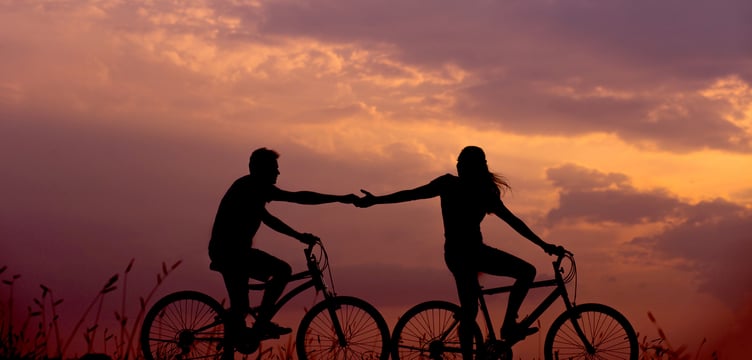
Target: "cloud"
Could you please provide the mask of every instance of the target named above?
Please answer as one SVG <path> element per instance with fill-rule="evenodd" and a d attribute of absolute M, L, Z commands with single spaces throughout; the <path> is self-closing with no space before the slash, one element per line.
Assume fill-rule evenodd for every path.
<path fill-rule="evenodd" d="M 696 277 L 699 291 L 708 292 L 734 306 L 741 306 L 740 300 L 745 298 L 752 289 L 749 285 L 752 278 L 752 268 L 746 258 L 752 250 L 752 221 L 752 211 L 744 206 L 721 198 L 689 203 L 662 189 L 641 190 L 632 186 L 630 178 L 623 174 L 601 172 L 569 164 L 547 170 L 547 177 L 559 190 L 559 206 L 547 212 L 547 220 L 553 226 L 564 223 L 602 224 L 607 223 L 628 227 L 646 224 L 656 224 L 660 226 L 657 232 L 636 237 L 626 244 L 622 244 L 623 253 L 640 263 L 661 263 L 672 264 Z"/>
<path fill-rule="evenodd" d="M 679 2 L 619 1 L 603 3 L 585 1 L 467 2 L 460 4 L 446 1 L 422 2 L 367 1 L 350 2 L 332 0 L 317 3 L 316 7 L 295 0 L 263 4 L 264 19 L 260 31 L 267 34 L 318 39 L 325 42 L 355 44 L 367 48 L 386 47 L 392 63 L 426 72 L 451 64 L 465 73 L 463 84 L 442 89 L 452 98 L 451 114 L 465 123 L 519 133 L 568 135 L 598 132 L 613 133 L 638 147 L 652 147 L 674 152 L 685 152 L 709 148 L 740 152 L 752 151 L 752 137 L 749 125 L 741 126 L 729 118 L 734 111 L 731 98 L 710 98 L 702 94 L 717 81 L 736 76 L 743 84 L 752 81 L 752 76 L 745 62 L 749 55 L 746 34 L 752 33 L 752 27 L 740 14 L 752 12 L 748 2 L 733 0 L 712 6 L 699 2 Z"/>
<path fill-rule="evenodd" d="M 565 79 L 551 79 L 533 82 L 516 78 L 493 80 L 464 90 L 457 97 L 457 112 L 471 115 L 483 121 L 488 126 L 495 126 L 511 132 L 530 134 L 569 135 L 599 133 L 614 133 L 626 142 L 638 147 L 653 148 L 676 152 L 686 152 L 709 148 L 738 152 L 749 152 L 752 148 L 752 127 L 728 119 L 737 111 L 732 104 L 733 98 L 710 98 L 703 93 L 713 85 L 692 89 L 661 91 L 652 88 L 636 89 L 612 89 L 596 84 L 567 84 Z"/>
<path fill-rule="evenodd" d="M 748 2 L 741 0 L 727 0 L 711 5 L 701 1 L 671 1 L 661 2 L 620 0 L 607 2 L 538 0 L 521 2 L 464 1 L 460 4 L 452 1 L 364 1 L 329 0 L 317 2 L 315 6 L 303 1 L 276 1 L 261 4 L 264 17 L 259 30 L 266 34 L 312 38 L 339 43 L 359 43 L 364 45 L 385 44 L 394 46 L 401 61 L 435 67 L 447 63 L 454 63 L 475 73 L 482 70 L 485 75 L 492 75 L 491 70 L 510 70 L 515 73 L 524 72 L 524 78 L 564 78 L 565 74 L 586 79 L 617 79 L 632 84 L 658 75 L 658 81 L 699 76 L 707 80 L 732 73 L 745 74 L 748 82 L 750 73 L 743 63 L 751 52 L 746 45 L 752 27 L 743 15 L 752 10 Z M 631 69 L 630 75 L 621 74 L 617 69 Z"/>
<path fill-rule="evenodd" d="M 752 216 L 752 211 L 746 208 L 722 199 L 697 203 L 689 207 L 685 218 L 680 222 L 655 235 L 635 238 L 631 245 L 654 251 L 652 257 L 673 260 L 681 260 L 680 265 L 697 274 L 701 291 L 710 293 L 735 307 L 741 306 L 743 301 L 752 294 L 752 267 L 747 259 L 752 249 L 752 224 L 749 220 Z"/>
<path fill-rule="evenodd" d="M 750 7 L 744 2 L 730 1 L 710 8 L 698 2 L 682 3 L 679 17 L 673 7 L 645 2 L 534 1 L 519 3 L 481 1 L 458 4 L 448 1 L 429 2 L 377 1 L 348 2 L 329 0 L 312 5 L 296 1 L 161 2 L 86 2 L 61 5 L 56 2 L 7 4 L 10 13 L 22 16 L 3 16 L 7 31 L 0 41 L 10 54 L 2 60 L 7 80 L 0 84 L 0 101 L 57 101 L 75 106 L 126 109 L 148 106 L 189 112 L 224 121 L 246 121 L 250 116 L 283 122 L 324 121 L 329 110 L 361 108 L 383 120 L 397 121 L 441 120 L 521 134 L 576 135 L 599 133 L 614 134 L 635 147 L 685 152 L 709 148 L 746 153 L 752 149 L 749 75 L 742 63 L 746 53 L 739 37 L 749 26 L 737 15 Z M 744 92 L 718 91 L 728 82 Z M 669 28 L 662 20 L 666 15 L 675 20 Z M 30 34 L 20 39 L 8 34 Z"/>
<path fill-rule="evenodd" d="M 547 170 L 547 177 L 559 190 L 559 203 L 557 207 L 549 211 L 546 217 L 547 221 L 552 224 L 582 221 L 593 223 L 601 223 L 606 222 L 631 225 L 665 220 L 685 206 L 679 199 L 671 195 L 665 190 L 659 190 L 641 191 L 631 186 L 629 178 L 625 174 L 611 173 L 607 174 L 570 164 Z"/>

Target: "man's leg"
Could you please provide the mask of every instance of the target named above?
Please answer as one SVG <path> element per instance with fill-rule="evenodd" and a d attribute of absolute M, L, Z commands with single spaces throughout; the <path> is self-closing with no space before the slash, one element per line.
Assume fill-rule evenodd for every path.
<path fill-rule="evenodd" d="M 222 273 L 223 279 L 228 293 L 230 304 L 230 308 L 228 313 L 227 330 L 227 336 L 233 342 L 237 342 L 246 326 L 245 319 L 249 308 L 248 289 L 248 278 L 245 274 L 241 274 L 227 271 Z"/>
<path fill-rule="evenodd" d="M 292 270 L 289 264 L 267 253 L 257 249 L 252 249 L 250 262 L 248 263 L 252 264 L 251 277 L 261 281 L 265 281 L 267 285 L 262 298 L 257 319 L 257 325 L 265 325 L 269 323 L 273 314 L 272 311 L 277 301 L 281 296 L 292 274 Z"/>

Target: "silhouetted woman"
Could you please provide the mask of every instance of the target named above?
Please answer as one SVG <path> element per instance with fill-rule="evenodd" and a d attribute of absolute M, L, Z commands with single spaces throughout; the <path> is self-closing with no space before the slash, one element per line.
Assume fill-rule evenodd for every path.
<path fill-rule="evenodd" d="M 457 163 L 458 176 L 447 174 L 437 178 L 426 185 L 381 196 L 375 196 L 362 189 L 365 196 L 354 203 L 359 207 L 368 207 L 376 204 L 397 203 L 440 196 L 445 236 L 444 252 L 445 262 L 455 279 L 461 307 L 459 335 L 464 360 L 472 360 L 472 327 L 478 311 L 479 282 L 478 277 L 480 272 L 500 276 L 506 276 L 516 279 L 510 294 L 505 317 L 501 330 L 502 338 L 524 337 L 535 332 L 536 328 L 524 329 L 516 322 L 519 309 L 536 274 L 535 267 L 521 259 L 483 243 L 480 225 L 486 214 L 494 214 L 503 220 L 524 237 L 543 248 L 550 255 L 564 249 L 543 241 L 521 220 L 512 213 L 501 201 L 501 193 L 511 188 L 509 184 L 501 177 L 489 171 L 483 150 L 475 146 L 467 146 L 460 152 Z"/>

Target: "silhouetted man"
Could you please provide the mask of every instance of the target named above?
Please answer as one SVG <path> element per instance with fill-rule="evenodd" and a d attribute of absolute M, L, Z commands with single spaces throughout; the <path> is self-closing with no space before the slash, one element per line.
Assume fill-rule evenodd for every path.
<path fill-rule="evenodd" d="M 264 148 L 254 150 L 250 157 L 249 166 L 250 174 L 237 179 L 227 191 L 220 203 L 215 219 L 209 244 L 209 255 L 212 261 L 211 268 L 221 272 L 230 300 L 230 318 L 226 326 L 228 339 L 233 342 L 237 342 L 245 328 L 245 317 L 249 308 L 248 289 L 248 280 L 251 278 L 268 283 L 262 299 L 254 329 L 270 337 L 277 337 L 291 332 L 291 329 L 272 323 L 270 310 L 282 294 L 292 272 L 289 264 L 265 252 L 253 247 L 253 239 L 262 222 L 275 231 L 287 235 L 307 244 L 317 241 L 317 237 L 311 234 L 298 232 L 268 212 L 265 205 L 271 201 L 284 201 L 302 204 L 319 204 L 336 202 L 353 203 L 358 197 L 353 194 L 338 196 L 307 191 L 291 192 L 282 190 L 275 186 L 279 172 L 277 160 L 279 156 L 275 151 Z"/>

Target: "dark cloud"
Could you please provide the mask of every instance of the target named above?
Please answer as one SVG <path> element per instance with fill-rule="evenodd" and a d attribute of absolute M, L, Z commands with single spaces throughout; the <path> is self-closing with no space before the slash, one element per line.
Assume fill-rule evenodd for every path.
<path fill-rule="evenodd" d="M 743 301 L 752 293 L 752 267 L 749 262 L 748 257 L 752 250 L 752 212 L 745 208 L 721 199 L 708 202 L 701 202 L 688 208 L 689 216 L 684 220 L 667 228 L 664 232 L 651 236 L 635 238 L 630 245 L 654 251 L 649 255 L 655 259 L 674 260 L 681 260 L 680 266 L 697 274 L 700 290 L 711 294 L 736 307 L 743 305 Z"/>
<path fill-rule="evenodd" d="M 329 41 L 387 43 L 396 45 L 405 57 L 421 62 L 457 62 L 471 68 L 503 66 L 510 59 L 533 58 L 544 63 L 548 59 L 566 60 L 572 52 L 585 51 L 601 58 L 622 59 L 626 57 L 642 59 L 643 65 L 660 67 L 669 70 L 677 64 L 701 64 L 705 61 L 748 56 L 752 49 L 746 46 L 752 27 L 746 19 L 752 9 L 747 1 L 731 0 L 711 4 L 701 1 L 668 1 L 657 3 L 649 1 L 625 1 L 595 2 L 583 0 L 571 1 L 535 1 L 515 2 L 469 1 L 459 3 L 452 1 L 357 1 L 328 0 L 312 3 L 293 1 L 277 1 L 264 4 L 263 31 L 269 33 L 321 38 Z M 671 67 L 660 65 L 672 63 Z"/>
<path fill-rule="evenodd" d="M 685 152 L 705 148 L 712 148 L 740 152 L 752 151 L 752 136 L 744 129 L 728 121 L 725 116 L 735 110 L 726 100 L 709 99 L 692 92 L 704 90 L 698 87 L 692 91 L 679 90 L 675 93 L 641 95 L 597 94 L 597 86 L 587 89 L 580 87 L 571 93 L 557 93 L 551 89 L 561 86 L 554 81 L 545 84 L 532 84 L 523 79 L 516 78 L 492 81 L 463 90 L 456 107 L 457 111 L 484 120 L 485 124 L 513 132 L 558 135 L 598 133 L 614 133 L 628 143 L 638 146 L 650 146 L 677 152 Z M 577 93 L 591 93 L 584 96 Z"/>
<path fill-rule="evenodd" d="M 611 173 L 606 174 L 601 172 L 580 167 L 571 164 L 547 170 L 547 177 L 559 190 L 559 205 L 548 212 L 546 219 L 551 224 L 582 221 L 597 223 L 608 222 L 629 225 L 651 222 L 661 221 L 669 217 L 685 206 L 679 199 L 664 190 L 641 191 L 632 187 L 629 179 L 625 174 Z"/>
<path fill-rule="evenodd" d="M 752 50 L 748 45 L 752 27 L 746 19 L 752 12 L 752 4 L 742 0 L 725 0 L 709 5 L 702 1 L 546 1 L 504 2 L 482 1 L 360 1 L 324 0 L 312 4 L 296 1 L 274 1 L 254 6 L 245 2 L 216 1 L 194 7 L 161 1 L 153 4 L 118 3 L 86 8 L 72 4 L 43 3 L 32 11 L 34 21 L 17 25 L 23 33 L 30 33 L 47 19 L 71 17 L 112 31 L 91 32 L 63 29 L 65 35 L 93 45 L 82 48 L 36 35 L 20 42 L 11 35 L 0 36 L 0 45 L 9 52 L 4 62 L 8 69 L 25 69 L 19 73 L 58 74 L 41 82 L 48 88 L 63 89 L 72 102 L 90 98 L 118 106 L 137 104 L 222 112 L 226 119 L 244 115 L 292 121 L 303 116 L 312 121 L 333 111 L 334 118 L 357 111 L 357 103 L 374 104 L 398 118 L 451 119 L 478 127 L 491 127 L 517 133 L 565 135 L 609 132 L 636 146 L 647 146 L 680 153 L 708 148 L 744 152 L 752 150 L 752 134 L 726 119 L 735 110 L 726 99 L 710 99 L 698 94 L 719 79 L 734 76 L 747 83 L 752 81 L 747 63 Z M 335 71 L 326 67 L 330 55 L 309 47 L 295 54 L 273 55 L 251 66 L 226 60 L 223 54 L 251 45 L 278 47 L 302 38 L 312 38 L 328 44 L 348 44 L 333 51 L 344 66 Z M 447 79 L 447 64 L 456 65 L 466 73 L 468 81 L 420 88 L 409 81 L 381 96 L 384 89 L 363 79 L 418 79 L 413 70 Z M 320 101 L 320 93 L 336 93 L 340 82 L 350 87 L 351 100 L 333 104 Z M 276 66 L 288 60 L 287 56 L 306 58 L 306 69 L 283 75 Z M 293 102 L 307 112 L 290 114 L 276 104 Z M 348 63 L 361 48 L 372 52 L 357 64 Z M 418 99 L 410 107 L 394 102 L 410 95 Z M 164 91 L 166 84 L 181 84 L 185 92 Z M 204 48 L 185 47 L 181 39 L 193 39 Z M 82 73 L 64 77 L 76 63 L 83 68 Z M 102 92 L 102 81 L 120 86 Z M 10 98 L 25 94 L 7 87 Z M 228 91 L 247 96 L 243 100 L 226 95 Z M 47 89 L 32 89 L 41 93 L 55 92 Z M 154 61 L 169 58 L 174 64 Z M 206 55 L 217 53 L 217 59 L 208 59 Z M 9 11 L 20 11 L 14 6 L 6 5 Z M 55 57 L 55 65 L 44 61 Z M 15 79 L 17 70 L 7 76 Z M 143 50 L 134 43 L 145 43 Z"/>
<path fill-rule="evenodd" d="M 603 173 L 599 171 L 578 166 L 571 164 L 566 164 L 555 168 L 551 168 L 546 171 L 546 176 L 548 180 L 552 182 L 555 187 L 569 191 L 601 189 L 606 189 L 613 186 L 629 186 L 629 177 L 623 174 L 617 173 Z"/>
<path fill-rule="evenodd" d="M 747 62 L 752 52 L 749 41 L 752 36 L 752 26 L 747 20 L 752 13 L 752 5 L 747 1 L 731 0 L 711 4 L 701 1 L 621 1 L 603 2 L 581 1 L 472 2 L 432 1 L 346 1 L 328 0 L 312 4 L 290 1 L 274 2 L 264 5 L 263 33 L 314 38 L 341 43 L 355 43 L 365 47 L 392 46 L 391 54 L 403 61 L 428 69 L 455 63 L 481 80 L 474 85 L 456 90 L 455 116 L 478 126 L 491 126 L 518 133 L 551 134 L 613 133 L 636 146 L 654 146 L 665 150 L 683 152 L 705 148 L 749 152 L 752 148 L 752 136 L 724 118 L 734 110 L 724 101 L 707 99 L 697 94 L 719 78 L 735 75 L 749 82 L 752 78 Z M 620 92 L 630 96 L 582 96 L 598 89 Z M 554 87 L 569 87 L 577 97 L 551 92 Z"/>
<path fill-rule="evenodd" d="M 721 198 L 689 204 L 663 189 L 641 190 L 632 187 L 630 179 L 622 174 L 604 173 L 572 165 L 566 165 L 548 170 L 547 176 L 560 190 L 559 205 L 547 213 L 547 220 L 553 224 L 565 222 L 612 223 L 627 226 L 650 223 L 663 225 L 663 230 L 655 234 L 638 237 L 623 246 L 623 253 L 639 262 L 658 263 L 671 263 L 696 276 L 701 291 L 708 292 L 734 306 L 739 306 L 747 293 L 751 291 L 752 269 L 747 258 L 752 249 L 752 212 L 743 206 Z"/>

